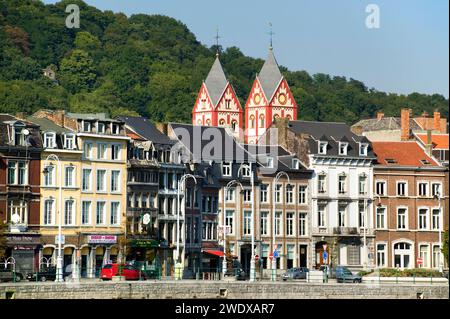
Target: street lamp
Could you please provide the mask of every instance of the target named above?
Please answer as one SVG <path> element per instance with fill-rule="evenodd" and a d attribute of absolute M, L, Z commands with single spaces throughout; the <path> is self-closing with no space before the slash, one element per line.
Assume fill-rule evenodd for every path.
<path fill-rule="evenodd" d="M 273 181 L 272 190 L 272 205 L 273 209 L 272 224 L 273 222 L 272 229 L 273 236 L 272 241 L 272 245 L 273 253 L 275 250 L 275 246 L 276 244 L 275 237 L 276 239 L 275 224 L 276 204 L 275 206 L 276 198 L 276 193 L 275 195 L 276 187 L 278 181 L 282 176 L 286 177 L 288 181 L 288 185 L 290 185 L 290 180 L 289 176 L 286 172 L 282 171 L 278 172 Z M 273 255 L 271 269 L 272 267 L 272 281 L 276 281 L 276 259 Z"/>
<path fill-rule="evenodd" d="M 250 273 L 250 280 L 251 282 L 256 280 L 255 275 L 256 277 L 255 266 L 256 268 L 255 255 L 255 229 L 254 225 L 255 209 L 255 203 L 254 195 L 255 197 L 254 184 L 254 173 L 252 169 L 251 164 L 242 164 L 238 171 L 238 177 L 240 172 L 243 168 L 250 170 L 250 178 L 252 193 L 251 193 L 253 198 L 251 202 L 252 202 L 252 208 L 251 229 L 251 252 Z"/>
<path fill-rule="evenodd" d="M 438 220 L 439 226 L 438 232 L 439 234 L 439 272 L 443 272 L 442 243 L 442 233 L 441 235 L 443 223 L 441 208 L 441 198 L 439 190 L 434 196 L 434 198 L 438 200 L 438 204 L 439 216 Z"/>
<path fill-rule="evenodd" d="M 224 201 L 223 222 L 223 232 L 224 236 L 223 237 L 224 242 L 223 246 L 224 254 L 223 258 L 222 267 L 223 278 L 225 278 L 226 270 L 227 270 L 226 251 L 226 228 L 227 230 L 226 221 L 226 202 L 229 191 L 230 188 L 235 185 L 240 186 L 242 191 L 243 187 L 242 185 L 239 181 L 235 180 L 231 180 L 225 187 Z"/>
<path fill-rule="evenodd" d="M 180 255 L 180 196 L 181 188 L 183 188 L 183 192 L 185 189 L 185 180 L 188 178 L 192 178 L 194 181 L 196 186 L 197 182 L 196 177 L 191 174 L 184 174 L 180 179 L 178 182 L 177 203 L 177 260 L 180 264 L 181 260 Z M 184 210 L 183 215 L 183 217 L 185 212 Z M 182 207 L 185 208 L 185 206 Z"/>
<path fill-rule="evenodd" d="M 56 275 L 55 282 L 63 282 L 63 274 L 62 243 L 62 174 L 61 163 L 58 156 L 54 154 L 47 155 L 46 161 L 55 160 L 58 164 L 59 186 L 59 200 L 58 198 L 59 209 L 58 216 L 59 214 L 58 231 L 58 249 L 57 262 Z M 46 166 L 44 169 L 44 174 L 48 174 L 48 169 Z"/>

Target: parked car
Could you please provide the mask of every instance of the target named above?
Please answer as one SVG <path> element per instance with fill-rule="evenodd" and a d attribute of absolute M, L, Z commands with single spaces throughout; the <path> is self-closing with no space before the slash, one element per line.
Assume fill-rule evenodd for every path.
<path fill-rule="evenodd" d="M 343 266 L 337 266 L 334 271 L 337 281 L 337 282 L 346 283 L 344 282 L 361 283 L 362 281 L 362 277 L 356 274 L 353 274 L 347 267 Z"/>
<path fill-rule="evenodd" d="M 225 271 L 225 276 L 234 277 L 237 279 L 235 280 L 247 280 L 248 278 L 246 273 L 243 269 L 241 263 L 237 260 L 233 260 L 233 268 L 231 269 L 227 269 L 226 273 Z"/>
<path fill-rule="evenodd" d="M 285 281 L 289 279 L 306 279 L 309 269 L 306 267 L 300 267 L 298 268 L 293 268 L 289 269 L 283 274 L 282 275 L 282 280 Z"/>
<path fill-rule="evenodd" d="M 138 269 L 131 265 L 127 264 L 118 264 L 107 264 L 102 267 L 100 274 L 100 278 L 103 280 L 112 280 L 112 276 L 118 276 L 120 271 L 120 275 L 125 277 L 126 280 L 133 280 L 146 279 L 146 276 L 144 272 L 140 272 Z"/>
<path fill-rule="evenodd" d="M 19 282 L 24 279 L 24 275 L 22 273 L 15 271 L 14 271 L 11 269 L 0 268 L 0 282 L 4 281 L 4 282 L 8 281 L 12 281 Z"/>
<path fill-rule="evenodd" d="M 56 267 L 53 266 L 44 268 L 37 272 L 28 273 L 25 278 L 30 281 L 40 281 L 44 282 L 48 280 L 54 281 L 56 278 Z M 72 272 L 70 272 L 67 266 L 63 271 L 63 279 L 64 279 L 72 275 Z"/>

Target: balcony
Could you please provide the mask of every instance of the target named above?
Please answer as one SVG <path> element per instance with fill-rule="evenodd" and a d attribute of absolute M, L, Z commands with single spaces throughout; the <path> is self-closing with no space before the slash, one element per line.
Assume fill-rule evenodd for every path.
<path fill-rule="evenodd" d="M 15 233 L 26 232 L 28 227 L 27 228 L 27 224 L 23 223 L 18 223 L 16 224 L 11 224 L 9 227 L 9 232 L 11 233 Z"/>
<path fill-rule="evenodd" d="M 333 235 L 357 235 L 359 234 L 358 229 L 357 227 L 333 227 Z"/>

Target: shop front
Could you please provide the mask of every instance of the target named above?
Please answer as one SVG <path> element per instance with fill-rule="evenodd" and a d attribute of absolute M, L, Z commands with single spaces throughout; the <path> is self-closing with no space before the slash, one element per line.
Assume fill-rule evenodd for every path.
<path fill-rule="evenodd" d="M 105 264 L 112 263 L 117 263 L 120 258 L 120 250 L 118 244 L 118 235 L 113 235 L 91 234 L 86 236 L 86 244 L 81 249 L 81 273 L 85 272 L 87 277 L 91 278 L 100 276 L 101 269 Z"/>
<path fill-rule="evenodd" d="M 40 242 L 40 234 L 12 234 L 7 236 L 7 241 L 6 258 L 8 258 L 8 262 L 13 262 L 17 272 L 26 273 L 35 271 L 38 267 L 39 262 Z"/>

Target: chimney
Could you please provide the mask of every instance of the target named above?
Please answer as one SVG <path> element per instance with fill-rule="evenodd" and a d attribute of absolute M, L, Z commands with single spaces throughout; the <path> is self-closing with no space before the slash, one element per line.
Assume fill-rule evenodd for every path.
<path fill-rule="evenodd" d="M 434 114 L 434 120 L 433 129 L 440 132 L 441 130 L 441 118 L 440 113 L 439 111 L 435 111 Z"/>
<path fill-rule="evenodd" d="M 377 114 L 377 120 L 379 121 L 384 117 L 384 113 L 382 112 L 377 112 L 376 116 Z"/>
<path fill-rule="evenodd" d="M 409 140 L 410 136 L 410 117 L 411 109 L 408 109 L 404 108 L 402 109 L 401 110 L 401 140 L 404 141 Z"/>
<path fill-rule="evenodd" d="M 432 130 L 430 129 L 427 130 L 426 142 L 425 149 L 426 147 L 426 152 L 428 156 L 432 156 L 432 151 L 433 147 L 432 142 Z"/>
<path fill-rule="evenodd" d="M 26 113 L 24 112 L 17 112 L 15 115 L 15 117 L 21 120 L 25 120 L 26 116 Z"/>
<path fill-rule="evenodd" d="M 65 110 L 58 110 L 54 111 L 54 116 L 56 123 L 57 124 L 63 127 L 65 127 Z"/>

